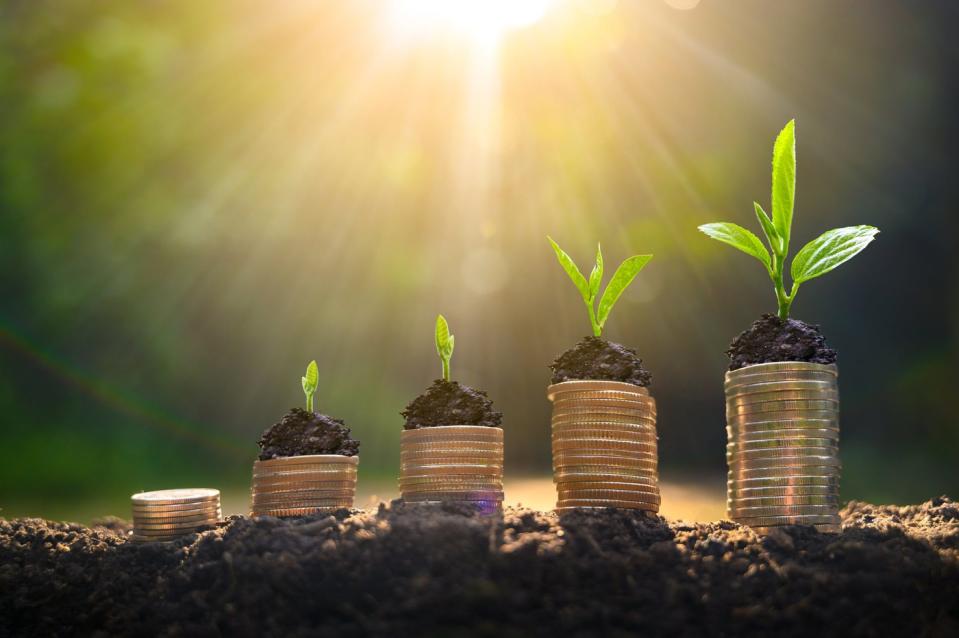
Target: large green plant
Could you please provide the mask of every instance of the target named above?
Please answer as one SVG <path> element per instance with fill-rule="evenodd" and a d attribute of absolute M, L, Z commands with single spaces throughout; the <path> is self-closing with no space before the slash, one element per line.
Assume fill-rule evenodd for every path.
<path fill-rule="evenodd" d="M 788 318 L 791 306 L 801 284 L 829 272 L 858 254 L 874 239 L 879 230 L 872 226 L 863 225 L 838 228 L 827 231 L 804 246 L 793 259 L 790 267 L 792 282 L 790 292 L 786 294 L 784 270 L 789 247 L 794 208 L 796 176 L 795 120 L 790 120 L 778 135 L 774 145 L 772 167 L 771 218 L 758 202 L 754 202 L 755 213 L 769 245 L 768 251 L 757 236 L 747 229 L 730 222 L 712 223 L 699 226 L 699 230 L 712 238 L 732 246 L 754 257 L 763 263 L 774 285 L 780 319 Z"/>
<path fill-rule="evenodd" d="M 611 311 L 623 292 L 654 255 L 636 255 L 628 258 L 620 264 L 599 300 L 598 309 L 596 303 L 604 272 L 603 259 L 600 244 L 597 245 L 596 262 L 587 280 L 567 253 L 563 251 L 551 237 L 547 237 L 555 252 L 560 264 L 579 291 L 587 308 L 594 336 L 600 336 Z"/>

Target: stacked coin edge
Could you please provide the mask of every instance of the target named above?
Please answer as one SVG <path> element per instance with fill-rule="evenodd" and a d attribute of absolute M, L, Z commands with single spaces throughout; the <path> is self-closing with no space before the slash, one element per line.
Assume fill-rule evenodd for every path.
<path fill-rule="evenodd" d="M 482 511 L 492 511 L 501 509 L 504 497 L 503 486 L 503 429 L 498 427 L 467 425 L 445 425 L 402 430 L 400 446 L 401 452 L 399 486 L 402 501 L 409 503 L 427 503 L 454 502 L 474 504 Z"/>
<path fill-rule="evenodd" d="M 172 541 L 194 532 L 199 528 L 216 524 L 221 520 L 222 514 L 219 491 L 214 489 L 199 488 L 164 490 L 138 493 L 131 496 L 131 502 L 133 525 L 132 540 L 139 542 L 159 542 Z"/>
<path fill-rule="evenodd" d="M 658 512 L 661 501 L 658 482 L 658 438 L 656 428 L 656 402 L 645 387 L 622 382 L 597 380 L 571 380 L 548 386 L 547 396 L 553 403 L 551 425 L 553 476 L 557 491 L 556 511 L 560 512 L 583 508 L 605 508 L 610 507 Z"/>
<path fill-rule="evenodd" d="M 251 494 L 251 516 L 295 517 L 352 508 L 355 496 L 359 457 L 333 454 L 293 456 L 254 461 Z"/>
<path fill-rule="evenodd" d="M 839 438 L 839 418 L 838 371 L 836 365 L 801 362 L 777 362 L 749 366 L 726 373 L 725 385 L 728 445 L 727 517 L 762 533 L 783 525 L 810 525 L 822 532 L 835 533 L 840 531 L 839 502 L 839 486 L 841 467 L 838 454 Z"/>

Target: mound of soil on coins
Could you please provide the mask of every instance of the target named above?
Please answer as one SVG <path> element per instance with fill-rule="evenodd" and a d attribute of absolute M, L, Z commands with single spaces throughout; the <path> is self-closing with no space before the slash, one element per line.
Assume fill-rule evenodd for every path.
<path fill-rule="evenodd" d="M 682 523 L 624 510 L 587 510 L 561 515 L 508 507 L 500 517 L 478 516 L 465 506 L 420 506 L 396 503 L 370 511 L 292 519 L 233 517 L 213 529 L 170 543 L 138 544 L 125 540 L 128 525 L 116 521 L 92 528 L 33 519 L 0 522 L 0 635 L 235 636 L 586 636 L 603 635 L 738 636 L 955 636 L 959 626 L 959 507 L 946 497 L 913 506 L 877 506 L 853 502 L 842 511 L 843 531 L 837 535 L 822 535 L 808 528 L 784 528 L 764 537 L 731 522 Z"/>
<path fill-rule="evenodd" d="M 494 410 L 492 402 L 485 392 L 477 390 L 454 381 L 448 382 L 439 378 L 422 394 L 415 398 L 401 413 L 405 420 L 404 429 L 411 429 L 450 425 L 471 425 L 497 427 L 502 423 L 502 414 Z"/>
<path fill-rule="evenodd" d="M 637 356 L 636 351 L 620 344 L 607 341 L 599 337 L 589 336 L 561 355 L 549 366 L 553 373 L 551 380 L 553 384 L 571 380 L 600 380 L 619 381 L 645 387 L 650 385 L 653 376 L 643 367 L 642 359 Z"/>
<path fill-rule="evenodd" d="M 726 353 L 730 358 L 729 371 L 736 370 L 752 364 L 788 361 L 796 361 L 825 364 L 835 363 L 837 359 L 836 351 L 828 347 L 818 325 L 812 325 L 796 319 L 782 319 L 772 314 L 764 314 L 761 318 L 753 323 L 750 328 L 734 339 Z"/>
<path fill-rule="evenodd" d="M 268 460 L 272 458 L 306 455 L 333 454 L 353 456 L 358 454 L 360 442 L 352 438 L 350 429 L 344 425 L 344 421 L 326 415 L 313 413 L 299 408 L 292 408 L 282 419 L 264 432 L 258 442 L 260 449 L 259 460 Z"/>

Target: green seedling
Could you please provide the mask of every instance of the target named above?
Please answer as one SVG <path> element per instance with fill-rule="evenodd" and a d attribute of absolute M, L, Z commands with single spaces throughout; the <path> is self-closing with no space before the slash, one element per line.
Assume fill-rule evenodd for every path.
<path fill-rule="evenodd" d="M 604 272 L 603 259 L 600 244 L 597 245 L 596 262 L 587 280 L 567 253 L 563 251 L 551 237 L 547 236 L 560 264 L 579 291 L 587 308 L 594 336 L 599 337 L 613 307 L 624 291 L 652 257 L 652 255 L 636 255 L 628 258 L 620 264 L 599 300 L 598 309 L 596 304 Z"/>
<path fill-rule="evenodd" d="M 772 167 L 771 219 L 758 202 L 754 202 L 755 213 L 769 245 L 769 251 L 754 233 L 736 224 L 727 222 L 704 224 L 698 229 L 712 238 L 732 246 L 754 257 L 763 263 L 774 285 L 780 319 L 789 318 L 790 309 L 801 284 L 829 272 L 858 254 L 874 239 L 879 230 L 872 226 L 863 225 L 838 228 L 827 231 L 804 246 L 793 258 L 790 269 L 792 281 L 790 292 L 786 293 L 784 278 L 784 269 L 789 247 L 794 208 L 796 176 L 795 120 L 790 120 L 778 135 L 774 145 Z"/>
<path fill-rule="evenodd" d="M 454 347 L 454 337 L 450 332 L 448 324 L 446 320 L 442 315 L 438 315 L 436 320 L 435 335 L 435 343 L 437 352 L 442 362 L 442 371 L 443 379 L 448 382 L 450 381 L 450 362 Z"/>
<path fill-rule="evenodd" d="M 306 410 L 312 414 L 314 410 L 314 403 L 313 398 L 318 386 L 318 369 L 316 361 L 311 361 L 306 370 L 305 376 L 302 377 L 302 387 L 306 397 Z"/>

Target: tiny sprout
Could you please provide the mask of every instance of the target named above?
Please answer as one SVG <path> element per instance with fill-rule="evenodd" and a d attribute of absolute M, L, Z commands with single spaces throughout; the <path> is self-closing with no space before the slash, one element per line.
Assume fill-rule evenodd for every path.
<path fill-rule="evenodd" d="M 318 386 L 318 369 L 316 361 L 311 361 L 306 370 L 305 376 L 302 377 L 302 387 L 306 397 L 306 411 L 312 413 L 314 410 L 314 403 L 313 398 Z"/>
<path fill-rule="evenodd" d="M 448 324 L 446 320 L 442 315 L 438 315 L 436 320 L 435 337 L 436 350 L 442 362 L 442 371 L 443 379 L 448 382 L 450 381 L 450 362 L 454 347 L 454 336 L 450 333 Z"/>
<path fill-rule="evenodd" d="M 801 283 L 829 272 L 858 254 L 873 240 L 879 231 L 875 227 L 863 225 L 839 228 L 827 231 L 804 246 L 793 259 L 791 265 L 792 286 L 788 295 L 785 290 L 784 269 L 789 246 L 794 207 L 796 177 L 795 121 L 791 119 L 778 135 L 774 145 L 772 169 L 772 181 L 771 218 L 758 202 L 754 202 L 755 214 L 767 239 L 771 254 L 754 233 L 736 224 L 727 222 L 705 224 L 698 228 L 707 236 L 732 246 L 762 262 L 773 283 L 778 305 L 778 316 L 783 319 L 788 318 L 791 306 Z"/>
<path fill-rule="evenodd" d="M 635 255 L 624 260 L 617 269 L 601 297 L 597 310 L 595 302 L 597 298 L 602 280 L 604 266 L 600 245 L 597 245 L 596 261 L 588 280 L 582 274 L 569 255 L 562 250 L 551 237 L 547 236 L 560 264 L 579 291 L 587 307 L 594 336 L 600 336 L 611 311 L 616 302 L 635 277 L 651 259 L 654 255 Z"/>

